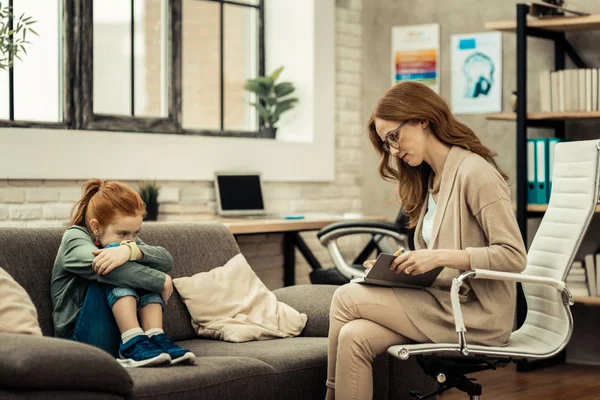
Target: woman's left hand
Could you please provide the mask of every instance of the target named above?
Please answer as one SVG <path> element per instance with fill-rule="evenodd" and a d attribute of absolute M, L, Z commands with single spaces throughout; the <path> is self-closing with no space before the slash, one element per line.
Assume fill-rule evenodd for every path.
<path fill-rule="evenodd" d="M 412 275 L 416 275 L 423 274 L 435 268 L 440 266 L 436 250 L 422 249 L 423 250 L 408 251 L 396 257 L 392 262 L 389 269 L 398 273 L 404 273 Z"/>
<path fill-rule="evenodd" d="M 127 246 L 119 246 L 115 247 L 95 250 L 91 253 L 97 256 L 95 258 L 92 262 L 92 267 L 97 274 L 98 275 L 106 275 L 115 268 L 121 266 L 131 258 L 131 249 Z"/>

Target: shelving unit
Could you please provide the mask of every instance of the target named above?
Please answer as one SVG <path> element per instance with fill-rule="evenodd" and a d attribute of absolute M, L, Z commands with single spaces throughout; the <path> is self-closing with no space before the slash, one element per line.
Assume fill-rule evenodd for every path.
<path fill-rule="evenodd" d="M 600 112 L 546 112 L 528 113 L 527 106 L 527 38 L 532 37 L 550 40 L 554 43 L 554 70 L 564 70 L 567 55 L 578 68 L 586 68 L 586 65 L 566 38 L 565 32 L 591 30 L 600 30 L 600 15 L 593 15 L 582 17 L 559 17 L 543 19 L 528 19 L 529 4 L 517 4 L 517 16 L 515 21 L 505 21 L 489 22 L 485 24 L 485 29 L 516 33 L 517 110 L 513 112 L 486 115 L 486 119 L 504 121 L 516 121 L 516 215 L 523 239 L 527 244 L 527 218 L 538 217 L 546 211 L 548 205 L 539 205 L 527 204 L 527 129 L 531 127 L 553 128 L 556 137 L 565 138 L 566 120 L 600 119 Z M 532 362 L 520 362 L 516 368 L 520 371 L 529 370 L 564 361 L 564 353 L 551 359 Z M 527 309 L 521 289 L 517 301 L 517 326 L 523 325 Z M 576 297 L 577 303 L 600 305 L 600 298 Z M 596 212 L 600 212 L 600 207 L 596 207 Z"/>

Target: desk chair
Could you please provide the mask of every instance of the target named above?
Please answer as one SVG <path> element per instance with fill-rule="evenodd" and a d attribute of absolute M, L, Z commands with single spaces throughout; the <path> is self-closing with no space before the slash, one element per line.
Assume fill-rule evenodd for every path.
<path fill-rule="evenodd" d="M 482 387 L 465 376 L 470 373 L 504 366 L 522 359 L 540 359 L 552 357 L 566 347 L 572 333 L 573 322 L 569 307 L 575 303 L 565 284 L 566 276 L 595 211 L 599 198 L 599 168 L 600 140 L 559 143 L 555 148 L 552 195 L 546 212 L 528 253 L 526 269 L 520 274 L 483 270 L 472 270 L 464 273 L 454 280 L 450 293 L 458 341 L 457 343 L 414 344 L 391 346 L 387 352 L 403 361 L 414 355 L 424 371 L 439 383 L 438 391 L 422 396 L 417 393 L 411 393 L 415 398 L 426 399 L 454 387 L 469 394 L 471 399 L 480 399 Z M 469 344 L 458 297 L 460 287 L 466 279 L 488 279 L 521 282 L 528 307 L 525 323 L 511 334 L 507 347 L 495 347 Z"/>
<path fill-rule="evenodd" d="M 364 276 L 366 270 L 362 265 L 375 250 L 378 254 L 382 252 L 393 253 L 401 246 L 407 249 L 414 248 L 413 238 L 415 229 L 408 229 L 404 226 L 409 222 L 400 209 L 395 222 L 365 221 L 346 221 L 331 224 L 321 229 L 317 234 L 321 244 L 326 247 L 334 264 L 333 268 L 322 268 L 314 269 L 309 275 L 312 284 L 326 284 L 341 285 L 349 283 L 351 279 Z M 357 234 L 371 234 L 370 240 L 351 264 L 347 264 L 342 255 L 337 242 L 338 238 Z M 396 242 L 396 246 L 391 245 L 389 238 Z"/>

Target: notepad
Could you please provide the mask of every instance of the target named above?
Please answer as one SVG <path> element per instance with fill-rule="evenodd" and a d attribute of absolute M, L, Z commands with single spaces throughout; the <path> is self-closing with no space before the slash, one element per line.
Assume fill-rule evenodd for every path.
<path fill-rule="evenodd" d="M 422 289 L 431 286 L 437 277 L 441 272 L 444 267 L 439 267 L 425 273 L 426 274 L 412 275 L 406 274 L 402 272 L 398 273 L 390 270 L 390 265 L 396 257 L 394 254 L 381 253 L 378 257 L 374 265 L 368 270 L 363 278 L 356 278 L 350 281 L 357 283 L 393 287 L 400 287 L 418 289 Z"/>

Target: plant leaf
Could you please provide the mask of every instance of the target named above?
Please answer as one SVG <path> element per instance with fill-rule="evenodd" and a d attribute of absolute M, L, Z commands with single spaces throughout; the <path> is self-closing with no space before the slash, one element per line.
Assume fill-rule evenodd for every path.
<path fill-rule="evenodd" d="M 251 105 L 255 107 L 258 111 L 261 118 L 266 121 L 270 121 L 271 116 L 270 114 L 265 107 L 260 104 L 256 103 L 251 103 Z"/>
<path fill-rule="evenodd" d="M 275 111 L 273 113 L 273 118 L 274 120 L 278 120 L 280 115 L 284 112 L 294 107 L 293 101 L 292 103 L 284 103 L 282 102 L 275 107 Z"/>
<path fill-rule="evenodd" d="M 244 86 L 244 89 L 257 94 L 260 97 L 267 97 L 269 93 L 269 91 L 263 87 L 264 86 L 254 80 L 247 80 Z"/>
<path fill-rule="evenodd" d="M 295 90 L 294 85 L 290 82 L 282 82 L 275 86 L 274 90 L 277 97 L 282 97 L 291 93 Z"/>
<path fill-rule="evenodd" d="M 273 82 L 277 80 L 279 77 L 284 68 L 284 66 L 282 66 L 278 68 L 273 72 L 272 72 L 270 76 L 273 80 Z"/>

